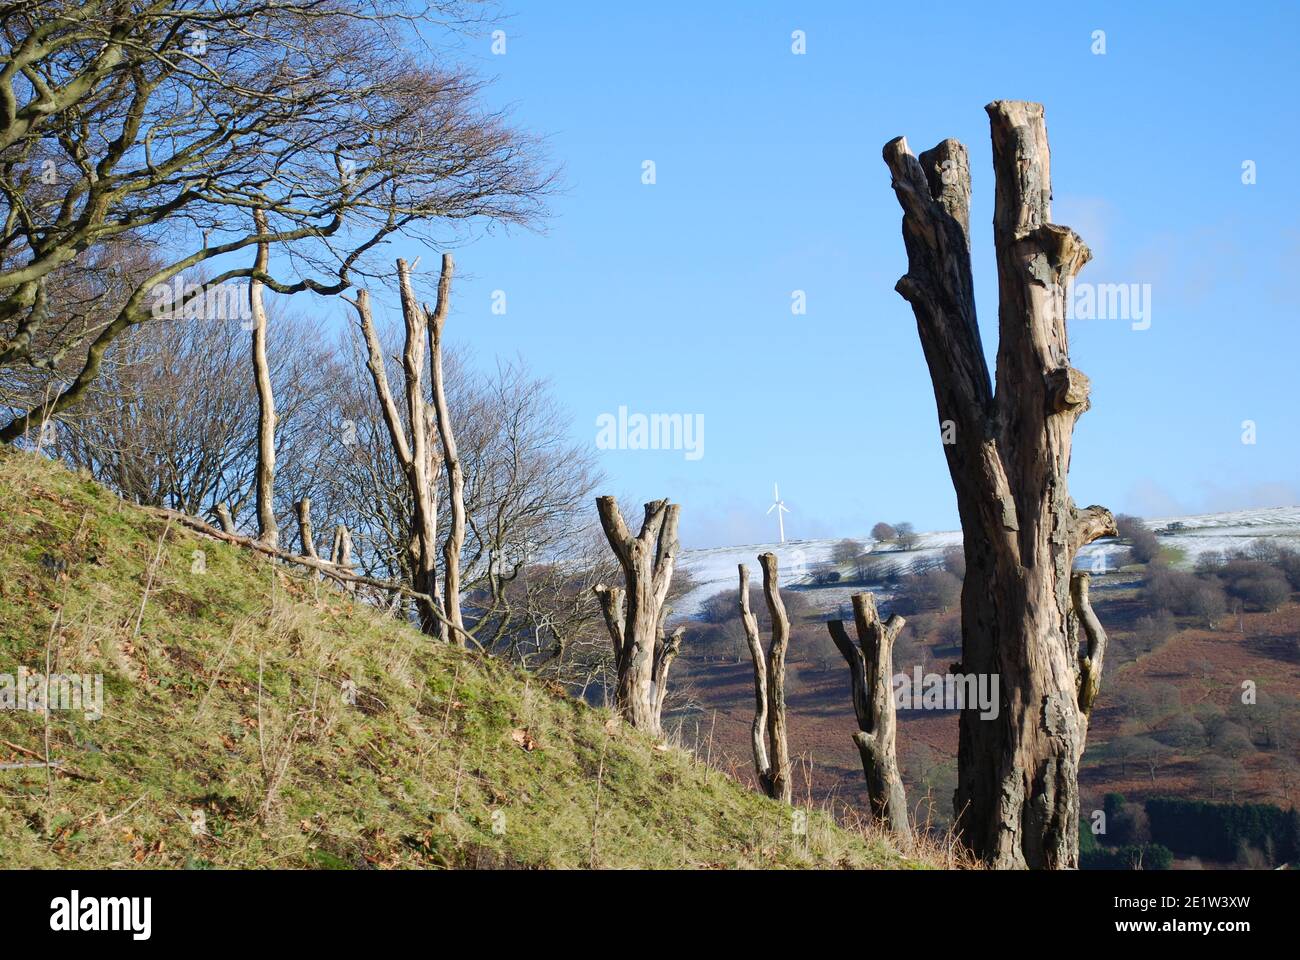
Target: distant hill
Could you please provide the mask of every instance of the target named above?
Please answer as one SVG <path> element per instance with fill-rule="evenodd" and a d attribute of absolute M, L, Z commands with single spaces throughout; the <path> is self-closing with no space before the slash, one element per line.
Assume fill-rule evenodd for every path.
<path fill-rule="evenodd" d="M 1117 792 L 1136 802 L 1152 797 L 1294 805 L 1300 769 L 1300 591 L 1266 609 L 1228 599 L 1222 614 L 1211 617 L 1167 613 L 1154 604 L 1147 584 L 1152 568 L 1130 562 L 1127 545 L 1108 539 L 1081 550 L 1078 567 L 1094 571 L 1093 605 L 1111 640 L 1080 778 L 1085 810 L 1097 809 L 1106 793 Z M 842 582 L 816 581 L 838 538 L 685 551 L 679 564 L 694 585 L 676 605 L 677 616 L 688 617 L 686 639 L 676 670 L 681 691 L 667 724 L 698 740 L 740 777 L 749 776 L 748 730 L 752 719 L 752 667 L 741 629 L 735 621 L 736 565 L 743 562 L 757 576 L 757 555 L 771 549 L 779 557 L 784 596 L 796 601 L 788 659 L 787 695 L 791 753 L 803 761 L 796 767 L 796 791 L 859 808 L 866 801 L 860 759 L 850 738 L 855 729 L 847 667 L 827 638 L 827 615 L 849 616 L 849 595 L 866 590 L 875 593 L 886 613 L 901 609 L 909 619 L 895 649 L 895 672 L 945 671 L 960 658 L 960 612 L 956 602 L 926 603 L 925 585 L 894 576 L 861 579 L 853 563 L 833 565 Z M 1259 542 L 1300 550 L 1300 508 L 1290 507 L 1149 520 L 1168 566 L 1187 569 L 1208 552 L 1249 552 Z M 923 820 L 928 812 L 941 827 L 950 816 L 956 769 L 958 717 L 955 712 L 910 709 L 899 712 L 898 750 L 910 801 Z M 912 551 L 858 537 L 880 561 L 867 569 L 915 572 L 941 563 L 945 551 L 961 543 L 956 532 L 922 533 Z M 726 599 L 703 613 L 702 604 L 719 592 Z"/>
<path fill-rule="evenodd" d="M 1147 520 L 1147 526 L 1155 531 L 1162 546 L 1173 548 L 1174 565 L 1191 566 L 1200 554 L 1213 551 L 1226 552 L 1247 547 L 1258 538 L 1300 549 L 1300 505 Z M 769 550 L 778 554 L 781 586 L 805 584 L 814 568 L 828 561 L 834 546 L 844 538 L 832 538 L 687 550 L 682 551 L 677 568 L 691 577 L 694 585 L 674 606 L 675 615 L 686 618 L 695 616 L 704 600 L 721 590 L 736 590 L 737 565 L 742 562 L 757 570 L 756 556 Z M 844 535 L 864 544 L 874 554 L 886 554 L 903 571 L 939 564 L 945 550 L 961 544 L 960 530 L 917 534 L 917 548 L 901 552 L 894 543 L 873 541 L 869 536 Z M 1079 553 L 1075 567 L 1093 570 L 1102 578 L 1121 567 L 1128 548 L 1109 538 L 1085 546 Z M 851 593 L 873 588 L 887 597 L 889 591 L 871 583 L 818 590 L 823 602 L 846 602 Z"/>

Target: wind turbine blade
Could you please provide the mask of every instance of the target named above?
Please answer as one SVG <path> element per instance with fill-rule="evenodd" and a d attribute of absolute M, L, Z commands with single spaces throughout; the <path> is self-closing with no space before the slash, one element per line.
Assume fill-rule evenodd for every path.
<path fill-rule="evenodd" d="M 770 514 L 774 508 L 775 510 L 778 505 L 774 503 L 772 506 L 771 505 L 765 515 L 770 515 Z"/>

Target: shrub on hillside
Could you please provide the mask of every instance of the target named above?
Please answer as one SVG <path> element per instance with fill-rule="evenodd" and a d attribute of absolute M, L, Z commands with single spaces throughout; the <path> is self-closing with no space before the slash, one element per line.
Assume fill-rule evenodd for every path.
<path fill-rule="evenodd" d="M 1289 549 L 1280 549 L 1275 564 L 1285 577 L 1293 590 L 1300 590 L 1300 552 Z"/>
<path fill-rule="evenodd" d="M 842 578 L 840 572 L 834 568 L 833 564 L 826 563 L 817 565 L 811 573 L 811 580 L 814 585 L 821 586 L 828 586 L 839 582 Z"/>
<path fill-rule="evenodd" d="M 1120 538 L 1128 543 L 1131 558 L 1138 563 L 1147 564 L 1158 557 L 1160 549 L 1156 536 L 1144 523 L 1140 518 L 1121 514 L 1116 517 L 1116 527 Z"/>
<path fill-rule="evenodd" d="M 881 542 L 894 540 L 898 535 L 896 529 L 890 524 L 883 522 L 878 522 L 873 527 L 871 531 L 872 538 Z"/>
<path fill-rule="evenodd" d="M 1180 713 L 1168 718 L 1161 723 L 1155 732 L 1155 736 L 1169 746 L 1182 750 L 1197 749 L 1206 743 L 1206 733 L 1202 724 L 1195 717 Z"/>
<path fill-rule="evenodd" d="M 942 567 L 904 575 L 899 581 L 893 606 L 900 614 L 911 615 L 923 611 L 935 611 L 946 612 L 959 602 L 961 591 L 961 581 Z"/>
<path fill-rule="evenodd" d="M 1198 575 L 1217 574 L 1226 561 L 1223 553 L 1216 551 L 1207 551 L 1197 556 L 1194 566 L 1195 571 Z"/>
<path fill-rule="evenodd" d="M 854 562 L 864 551 L 864 545 L 856 540 L 846 538 L 836 543 L 831 550 L 831 560 L 838 564 L 846 564 Z"/>
<path fill-rule="evenodd" d="M 1170 568 L 1161 564 L 1153 563 L 1149 565 L 1144 587 L 1146 599 L 1154 609 L 1192 617 L 1209 628 L 1213 628 L 1215 619 L 1226 611 L 1226 601 L 1223 589 L 1216 579 L 1202 577 Z"/>
<path fill-rule="evenodd" d="M 1272 564 L 1261 560 L 1235 556 L 1222 565 L 1216 572 L 1228 595 L 1241 601 L 1244 606 L 1251 609 L 1270 611 L 1276 609 L 1290 597 L 1291 588 L 1285 572 Z"/>
<path fill-rule="evenodd" d="M 1133 658 L 1150 652 L 1158 648 L 1170 639 L 1177 631 L 1177 625 L 1173 616 L 1167 611 L 1158 611 L 1152 614 L 1146 614 L 1138 618 L 1129 634 L 1118 634 L 1116 638 L 1121 654 Z"/>
<path fill-rule="evenodd" d="M 1267 577 L 1265 578 L 1245 578 L 1236 582 L 1233 586 L 1233 595 L 1239 597 L 1248 608 L 1271 612 L 1278 609 L 1289 599 L 1291 591 L 1288 582 L 1281 577 Z"/>

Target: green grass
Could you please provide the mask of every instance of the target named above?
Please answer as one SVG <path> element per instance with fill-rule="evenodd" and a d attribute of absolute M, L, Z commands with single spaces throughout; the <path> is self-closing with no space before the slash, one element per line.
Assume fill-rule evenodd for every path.
<path fill-rule="evenodd" d="M 806 830 L 797 830 L 795 812 L 756 794 L 684 751 L 656 744 L 613 718 L 495 659 L 439 645 L 333 588 L 242 550 L 181 529 L 40 457 L 0 449 L 0 674 L 16 675 L 19 665 L 44 673 L 47 654 L 55 672 L 104 675 L 104 717 L 95 721 L 74 710 L 49 714 L 49 756 L 65 766 L 48 778 L 45 768 L 0 769 L 0 864 L 5 867 L 324 868 L 394 867 L 915 867 L 880 838 L 840 828 L 821 812 L 808 812 Z M 0 763 L 30 762 L 44 756 L 45 718 L 40 712 L 0 710 Z"/>

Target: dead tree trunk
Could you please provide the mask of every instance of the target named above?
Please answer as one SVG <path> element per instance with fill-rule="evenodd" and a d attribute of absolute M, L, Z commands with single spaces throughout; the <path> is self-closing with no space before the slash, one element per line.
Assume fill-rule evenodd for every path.
<path fill-rule="evenodd" d="M 790 632 L 788 616 L 780 596 L 777 578 L 777 557 L 770 552 L 758 557 L 764 573 L 764 592 L 772 622 L 772 638 L 769 655 L 765 657 L 759 634 L 757 620 L 749 607 L 748 568 L 743 564 L 739 565 L 739 601 L 741 614 L 754 666 L 755 680 L 756 712 L 751 734 L 757 775 L 760 786 L 768 796 L 788 804 L 792 802 L 791 766 L 787 742 L 784 690 L 785 658 Z"/>
<path fill-rule="evenodd" d="M 669 638 L 664 635 L 664 621 L 670 609 L 666 602 L 678 548 L 677 531 L 680 506 L 660 500 L 647 503 L 640 534 L 632 536 L 613 497 L 605 496 L 596 499 L 602 526 L 624 572 L 626 590 L 601 584 L 594 587 L 614 646 L 616 677 L 615 703 L 622 716 L 635 727 L 658 737 L 662 733 L 660 719 L 667 688 L 667 672 L 680 647 L 683 631 L 680 627 Z"/>
<path fill-rule="evenodd" d="M 330 557 L 331 563 L 341 571 L 349 575 L 353 572 L 351 559 L 352 549 L 352 540 L 349 530 L 345 525 L 339 524 L 335 528 Z M 346 583 L 344 588 L 351 592 L 355 592 L 356 583 Z"/>
<path fill-rule="evenodd" d="M 413 530 L 408 550 L 412 571 L 413 589 L 425 597 L 437 597 L 436 544 L 437 518 L 432 463 L 429 447 L 429 423 L 423 394 L 423 373 L 425 349 L 425 326 L 422 313 L 412 299 L 408 305 L 409 269 L 404 260 L 397 260 L 406 337 L 403 358 L 407 420 L 410 427 L 409 438 L 387 380 L 383 351 L 373 324 L 367 291 L 360 289 L 354 303 L 367 349 L 367 365 L 373 381 L 396 457 L 403 470 L 413 504 Z M 416 603 L 421 630 L 428 635 L 447 640 L 447 627 L 435 604 L 420 598 Z"/>
<path fill-rule="evenodd" d="M 234 519 L 229 507 L 226 503 L 219 503 L 215 508 L 221 528 L 228 534 L 233 534 L 237 531 Z"/>
<path fill-rule="evenodd" d="M 443 546 L 443 603 L 445 616 L 455 629 L 451 633 L 461 644 L 463 627 L 460 586 L 460 560 L 465 538 L 466 520 L 464 501 L 464 474 L 453 431 L 443 375 L 442 352 L 442 336 L 450 301 L 450 290 L 454 264 L 451 254 L 444 252 L 435 308 L 425 312 L 431 347 L 432 400 L 448 479 L 450 518 L 449 530 Z M 410 296 L 409 284 L 403 290 L 403 298 Z"/>
<path fill-rule="evenodd" d="M 274 396 L 267 353 L 267 317 L 263 300 L 263 284 L 255 274 L 249 281 L 250 312 L 253 325 L 252 338 L 252 357 L 259 408 L 258 435 L 258 451 L 255 482 L 259 540 L 273 547 L 278 545 L 279 535 L 274 510 L 275 443 L 276 415 Z M 265 274 L 269 263 L 269 243 L 258 243 L 254 266 L 256 273 Z M 253 215 L 258 234 L 267 234 L 267 221 L 263 210 L 255 209 Z"/>
<path fill-rule="evenodd" d="M 842 620 L 831 620 L 827 624 L 830 635 L 849 666 L 853 705 L 860 732 L 852 737 L 860 752 L 867 788 L 871 818 L 885 825 L 894 836 L 904 841 L 911 841 L 912 834 L 904 787 L 896 758 L 896 717 L 892 686 L 893 668 L 892 647 L 906 620 L 896 614 L 882 624 L 872 593 L 860 593 L 852 596 L 852 600 L 858 644 L 852 642 Z"/>
<path fill-rule="evenodd" d="M 1077 509 L 1067 490 L 1073 424 L 1088 406 L 1088 378 L 1069 365 L 1065 310 L 1067 287 L 1091 255 L 1075 232 L 1050 222 L 1050 163 L 1042 105 L 998 100 L 986 108 L 991 119 L 995 175 L 994 233 L 1000 295 L 996 390 L 990 381 L 976 320 L 969 249 L 970 175 L 965 147 L 948 139 L 916 158 L 902 137 L 887 143 L 883 152 L 903 214 L 908 271 L 895 288 L 913 307 L 945 435 L 945 450 L 963 527 L 967 570 L 962 596 L 963 642 L 961 672 L 998 677 L 1001 700 L 996 718 L 985 719 L 970 706 L 961 713 L 956 811 L 959 831 L 974 853 L 996 867 L 1070 868 L 1078 865 L 1078 768 L 1084 740 L 1077 657 L 1067 625 L 1072 561 L 1081 545 L 1116 532 L 1112 514 L 1100 506 Z"/>
<path fill-rule="evenodd" d="M 311 501 L 309 497 L 303 497 L 296 505 L 296 512 L 298 518 L 302 555 L 314 559 L 319 558 L 314 543 L 314 535 L 310 513 Z"/>

